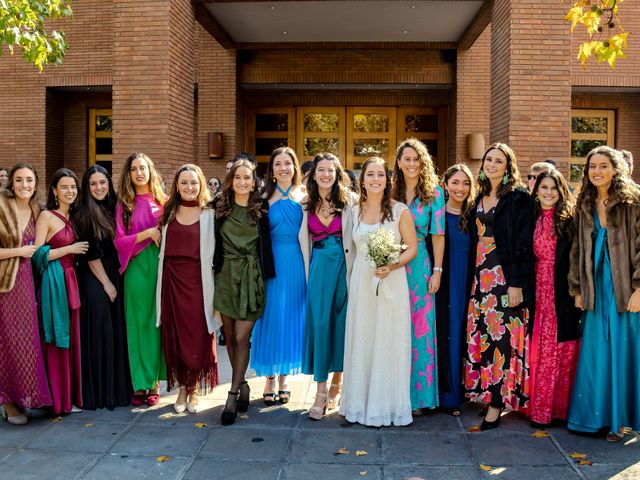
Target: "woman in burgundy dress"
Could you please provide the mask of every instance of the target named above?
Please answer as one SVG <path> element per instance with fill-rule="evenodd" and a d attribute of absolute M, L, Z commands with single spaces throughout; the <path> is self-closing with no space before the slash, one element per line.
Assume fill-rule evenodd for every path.
<path fill-rule="evenodd" d="M 178 169 L 171 187 L 170 197 L 159 220 L 162 230 L 156 300 L 157 326 L 161 326 L 163 347 L 167 370 L 168 390 L 179 387 L 179 393 L 173 408 L 178 413 L 189 412 L 196 413 L 198 408 L 198 392 L 205 393 L 218 383 L 215 343 L 213 333 L 221 324 L 220 318 L 214 318 L 214 274 L 212 266 L 215 242 L 214 235 L 214 211 L 206 206 L 210 198 L 204 175 L 198 165 L 186 164 Z"/>
<path fill-rule="evenodd" d="M 53 414 L 78 412 L 83 405 L 82 396 L 81 358 L 79 319 L 80 301 L 75 269 L 75 255 L 85 254 L 89 246 L 87 241 L 77 242 L 73 227 L 69 219 L 78 194 L 78 181 L 75 173 L 63 167 L 54 174 L 48 191 L 47 210 L 41 213 L 36 223 L 36 236 L 35 245 L 38 249 L 32 259 L 35 270 L 43 277 L 39 293 L 40 310 L 45 338 L 45 359 L 53 403 Z"/>
<path fill-rule="evenodd" d="M 28 422 L 24 410 L 28 408 L 37 408 L 51 404 L 51 396 L 48 387 L 40 338 L 33 278 L 30 259 L 35 251 L 35 222 L 39 212 L 37 201 L 37 175 L 33 167 L 27 164 L 16 164 L 9 173 L 9 184 L 0 194 L 0 346 L 0 402 L 3 407 L 3 414 L 9 423 L 20 426 Z"/>
<path fill-rule="evenodd" d="M 536 220 L 533 242 L 535 259 L 535 310 L 532 314 L 534 321 L 529 354 L 530 376 L 530 414 L 532 426 L 539 427 L 548 425 L 555 419 L 566 420 L 571 392 L 578 359 L 578 334 L 581 311 L 575 307 L 573 298 L 569 294 L 568 279 L 571 246 L 573 237 L 573 222 L 574 202 L 565 180 L 556 169 L 538 174 L 532 193 L 535 203 L 534 209 Z"/>

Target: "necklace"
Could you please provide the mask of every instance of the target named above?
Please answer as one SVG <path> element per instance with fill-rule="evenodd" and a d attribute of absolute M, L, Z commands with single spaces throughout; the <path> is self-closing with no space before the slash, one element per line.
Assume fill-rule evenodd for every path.
<path fill-rule="evenodd" d="M 324 201 L 320 208 L 319 213 L 325 218 L 327 218 L 334 214 L 335 211 L 330 202 L 328 206 L 325 206 Z"/>
<path fill-rule="evenodd" d="M 456 208 L 452 206 L 447 203 L 446 206 L 447 211 L 448 211 L 455 214 L 459 214 L 461 213 L 461 209 L 460 208 Z"/>

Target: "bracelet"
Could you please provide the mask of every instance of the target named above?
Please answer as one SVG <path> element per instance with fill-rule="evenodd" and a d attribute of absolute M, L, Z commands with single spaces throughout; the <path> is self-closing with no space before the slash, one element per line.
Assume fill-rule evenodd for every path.
<path fill-rule="evenodd" d="M 437 267 L 433 267 L 433 271 L 435 272 L 439 272 L 442 273 L 443 271 L 443 267 L 439 266 L 435 266 Z"/>

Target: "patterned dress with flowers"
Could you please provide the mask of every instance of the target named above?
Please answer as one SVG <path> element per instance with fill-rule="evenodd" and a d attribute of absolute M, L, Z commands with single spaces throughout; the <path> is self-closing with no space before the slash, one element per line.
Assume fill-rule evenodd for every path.
<path fill-rule="evenodd" d="M 436 336 L 435 297 L 428 293 L 428 283 L 432 273 L 432 263 L 427 250 L 427 243 L 429 235 L 444 235 L 446 219 L 445 212 L 445 201 L 442 189 L 437 186 L 435 196 L 431 203 L 426 205 L 421 204 L 419 198 L 415 199 L 409 208 L 414 220 L 418 242 L 418 254 L 406 267 L 411 305 L 412 338 L 411 397 L 411 405 L 413 410 L 424 408 L 434 408 L 438 406 L 439 397 L 438 391 L 437 355 Z"/>
<path fill-rule="evenodd" d="M 529 340 L 527 333 L 528 309 L 519 307 L 513 308 L 503 307 L 503 299 L 507 301 L 508 286 L 498 256 L 496 244 L 478 241 L 474 276 L 468 310 L 467 321 L 467 354 L 464 360 L 464 379 L 467 398 L 487 403 L 496 407 L 508 406 L 514 410 L 527 411 L 529 400 L 528 395 L 529 369 L 525 355 Z M 476 222 L 479 237 L 492 237 L 495 207 L 485 213 L 482 208 L 482 202 L 479 202 L 476 217 Z"/>

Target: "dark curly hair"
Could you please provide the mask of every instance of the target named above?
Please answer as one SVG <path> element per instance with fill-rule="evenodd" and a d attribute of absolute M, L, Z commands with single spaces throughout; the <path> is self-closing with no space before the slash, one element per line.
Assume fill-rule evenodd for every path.
<path fill-rule="evenodd" d="M 383 166 L 386 177 L 386 182 L 381 203 L 382 223 L 393 220 L 393 214 L 391 202 L 392 199 L 391 194 L 392 187 L 391 183 L 391 173 L 384 159 L 377 157 L 370 157 L 363 163 L 359 180 L 359 185 L 361 194 L 359 200 L 359 215 L 361 218 L 364 204 L 367 198 L 367 193 L 364 185 L 364 181 L 368 167 L 373 164 L 378 164 Z"/>
<path fill-rule="evenodd" d="M 506 144 L 497 142 L 490 145 L 485 152 L 482 158 L 480 170 L 480 174 L 483 173 L 483 168 L 486 157 L 490 151 L 497 149 L 505 155 L 507 162 L 506 173 L 508 177 L 506 184 L 500 183 L 496 193 L 497 197 L 500 198 L 518 187 L 525 188 L 521 180 L 521 177 L 518 169 L 516 156 L 512 149 Z M 482 195 L 489 195 L 492 189 L 491 184 L 488 178 L 481 179 L 482 174 L 478 178 L 479 190 Z"/>
<path fill-rule="evenodd" d="M 432 160 L 425 145 L 419 140 L 415 138 L 410 138 L 403 141 L 397 148 L 394 169 L 394 181 L 392 191 L 392 196 L 395 200 L 407 204 L 405 177 L 399 165 L 399 162 L 405 149 L 410 148 L 414 149 L 418 155 L 420 163 L 420 171 L 416 188 L 416 196 L 422 205 L 427 205 L 434 199 L 438 180 Z"/>
<path fill-rule="evenodd" d="M 317 182 L 315 177 L 317 166 L 320 161 L 326 160 L 331 161 L 336 172 L 336 179 L 326 200 L 332 204 L 336 212 L 341 212 L 348 203 L 350 188 L 350 182 L 338 158 L 334 155 L 330 153 L 323 153 L 315 156 L 311 167 L 307 176 L 307 185 L 308 198 L 305 204 L 305 210 L 312 212 L 316 212 L 318 205 L 322 203 Z"/>
<path fill-rule="evenodd" d="M 542 209 L 541 205 L 538 199 L 538 191 L 542 180 L 549 178 L 553 180 L 559 194 L 559 199 L 556 205 L 553 220 L 554 231 L 557 237 L 561 238 L 569 235 L 569 228 L 572 222 L 575 209 L 575 200 L 573 194 L 570 192 L 566 181 L 560 172 L 554 168 L 540 173 L 537 178 L 531 195 L 534 199 L 534 219 L 537 220 L 541 213 Z"/>
<path fill-rule="evenodd" d="M 259 190 L 259 180 L 257 176 L 257 165 L 246 159 L 241 159 L 235 161 L 226 177 L 223 189 L 221 193 L 217 195 L 213 202 L 216 213 L 216 218 L 227 217 L 231 215 L 235 201 L 235 193 L 233 189 L 233 180 L 237 170 L 242 167 L 247 168 L 251 173 L 254 185 L 254 187 L 250 194 L 248 202 L 249 211 L 255 222 L 262 217 L 262 201 Z"/>

